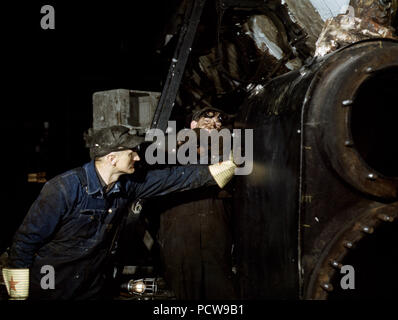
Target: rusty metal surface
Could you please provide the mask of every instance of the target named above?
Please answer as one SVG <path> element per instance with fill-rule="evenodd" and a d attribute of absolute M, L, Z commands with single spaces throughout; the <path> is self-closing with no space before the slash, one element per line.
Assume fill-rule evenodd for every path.
<path fill-rule="evenodd" d="M 327 20 L 316 44 L 315 56 L 323 56 L 351 43 L 354 43 L 362 40 L 381 37 L 383 38 L 398 39 L 394 33 L 394 29 L 391 25 L 393 21 L 393 16 L 396 10 L 397 0 L 392 0 L 381 1 L 379 0 L 350 0 L 351 7 L 346 14 L 341 14 Z"/>
<path fill-rule="evenodd" d="M 398 0 L 351 0 L 350 3 L 355 11 L 355 15 L 359 17 L 369 21 L 370 23 L 374 22 L 381 26 L 390 27 L 392 23 L 394 16 L 397 12 L 398 4 Z"/>

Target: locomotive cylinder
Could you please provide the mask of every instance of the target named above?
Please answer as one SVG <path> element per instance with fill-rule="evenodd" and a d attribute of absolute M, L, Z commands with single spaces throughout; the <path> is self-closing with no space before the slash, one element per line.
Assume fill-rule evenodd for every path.
<path fill-rule="evenodd" d="M 395 93 L 398 88 L 398 41 L 384 39 L 374 39 L 363 41 L 347 46 L 320 59 L 315 59 L 299 70 L 293 71 L 274 79 L 263 87 L 257 86 L 242 106 L 236 123 L 237 127 L 254 129 L 254 149 L 253 170 L 252 175 L 237 177 L 235 187 L 236 229 L 236 244 L 241 296 L 245 299 L 326 299 L 336 286 L 332 283 L 345 257 L 364 239 L 369 236 L 383 224 L 393 221 L 398 215 L 398 181 L 397 132 L 398 106 Z M 363 266 L 353 266 L 358 269 Z"/>

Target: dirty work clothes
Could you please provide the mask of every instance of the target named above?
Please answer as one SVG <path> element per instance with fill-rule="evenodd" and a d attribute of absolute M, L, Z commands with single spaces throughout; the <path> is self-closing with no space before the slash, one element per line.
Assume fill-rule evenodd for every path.
<path fill-rule="evenodd" d="M 110 191 L 105 195 L 95 170 L 94 160 L 83 166 L 87 181 L 87 186 L 83 186 L 75 170 L 71 170 L 52 179 L 45 184 L 39 196 L 30 209 L 22 224 L 15 234 L 13 243 L 10 251 L 9 266 L 16 268 L 30 268 L 30 297 L 34 299 L 96 299 L 102 297 L 102 290 L 105 284 L 105 267 L 108 258 L 113 237 L 117 226 L 125 212 L 124 207 L 136 198 L 145 198 L 193 188 L 208 184 L 215 185 L 214 181 L 210 174 L 207 166 L 185 166 L 149 171 L 142 180 L 138 180 L 136 174 L 130 175 L 123 175 Z M 54 267 L 55 273 L 55 289 L 42 290 L 40 286 L 40 280 L 45 275 L 40 273 L 43 265 L 50 265 Z"/>
<path fill-rule="evenodd" d="M 160 216 L 159 240 L 165 271 L 165 278 L 178 299 L 196 300 L 201 299 L 237 299 L 233 278 L 232 267 L 232 233 L 230 212 L 225 208 L 223 199 L 218 198 L 219 189 L 211 187 L 165 196 L 159 206 L 166 209 Z"/>

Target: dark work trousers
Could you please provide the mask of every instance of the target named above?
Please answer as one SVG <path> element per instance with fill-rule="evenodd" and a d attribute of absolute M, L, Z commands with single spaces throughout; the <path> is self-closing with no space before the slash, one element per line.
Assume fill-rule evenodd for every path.
<path fill-rule="evenodd" d="M 168 208 L 161 213 L 158 239 L 161 247 L 161 253 L 164 263 L 165 278 L 178 299 L 190 300 L 209 299 L 223 299 L 227 300 L 236 299 L 236 292 L 232 270 L 232 256 L 231 251 L 233 242 L 230 212 L 224 208 L 224 200 L 218 197 L 220 189 L 211 187 L 197 190 L 193 192 L 189 191 L 181 193 L 177 196 L 173 195 L 164 198 L 164 207 Z"/>

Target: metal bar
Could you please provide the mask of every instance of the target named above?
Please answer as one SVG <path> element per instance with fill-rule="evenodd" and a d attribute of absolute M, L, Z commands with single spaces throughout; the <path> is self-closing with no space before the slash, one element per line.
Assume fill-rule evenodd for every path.
<path fill-rule="evenodd" d="M 159 129 L 165 131 L 167 128 L 167 123 L 170 117 L 179 88 L 180 84 L 191 49 L 192 44 L 196 33 L 197 28 L 206 0 L 196 0 L 192 1 L 188 1 L 188 6 L 185 14 L 184 21 L 180 31 L 180 35 L 168 73 L 167 79 L 163 88 L 161 97 L 154 115 L 151 127 L 153 129 Z"/>

